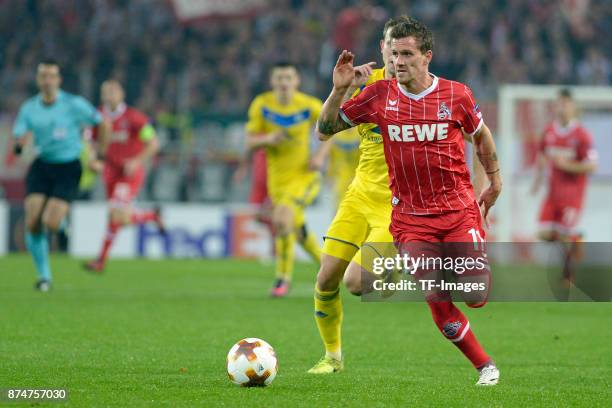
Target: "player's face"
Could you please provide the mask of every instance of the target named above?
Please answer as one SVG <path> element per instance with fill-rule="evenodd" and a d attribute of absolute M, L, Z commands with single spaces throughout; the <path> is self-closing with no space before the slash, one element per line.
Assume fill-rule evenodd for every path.
<path fill-rule="evenodd" d="M 299 76 L 295 68 L 291 67 L 274 68 L 271 75 L 271 84 L 273 91 L 282 96 L 283 97 L 287 97 L 291 95 L 298 89 L 299 83 Z"/>
<path fill-rule="evenodd" d="M 59 71 L 59 67 L 56 65 L 39 64 L 38 66 L 36 79 L 37 81 L 37 85 L 40 91 L 46 94 L 53 94 L 57 92 L 60 86 L 61 82 L 61 77 Z"/>
<path fill-rule="evenodd" d="M 391 28 L 388 28 L 384 38 L 380 42 L 381 52 L 386 71 L 390 73 L 393 77 L 395 74 L 395 67 L 392 59 L 391 42 L 392 40 L 390 36 Z"/>
<path fill-rule="evenodd" d="M 419 43 L 413 36 L 397 39 L 392 39 L 391 44 L 391 58 L 395 68 L 395 73 L 399 83 L 408 84 L 428 73 L 428 66 L 432 57 L 431 49 L 424 53 L 419 49 Z"/>
<path fill-rule="evenodd" d="M 576 109 L 573 99 L 566 97 L 559 97 L 557 104 L 557 113 L 559 118 L 562 122 L 567 123 L 575 117 Z"/>
<path fill-rule="evenodd" d="M 123 89 L 119 83 L 112 81 L 106 82 L 102 85 L 101 94 L 102 103 L 109 106 L 113 109 L 117 107 L 121 103 L 124 101 L 124 93 Z"/>

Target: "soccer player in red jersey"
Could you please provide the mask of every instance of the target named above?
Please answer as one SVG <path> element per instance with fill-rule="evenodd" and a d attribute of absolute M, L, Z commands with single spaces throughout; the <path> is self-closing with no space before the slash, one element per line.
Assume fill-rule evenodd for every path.
<path fill-rule="evenodd" d="M 542 204 L 540 215 L 540 225 L 539 238 L 546 241 L 571 241 L 576 237 L 575 228 L 582 210 L 587 184 L 587 176 L 597 168 L 597 154 L 593 146 L 592 138 L 588 131 L 581 125 L 577 118 L 577 109 L 571 93 L 568 89 L 563 89 L 559 95 L 556 106 L 556 119 L 546 126 L 539 147 L 538 165 L 533 188 L 533 193 L 537 192 L 543 182 L 545 170 L 549 166 L 548 192 Z"/>
<path fill-rule="evenodd" d="M 103 105 L 100 110 L 103 116 L 112 123 L 111 139 L 104 160 L 103 177 L 110 206 L 108 228 L 98 258 L 85 264 L 86 269 L 98 272 L 103 271 L 112 244 L 119 229 L 125 225 L 154 222 L 163 233 L 164 227 L 158 210 L 140 210 L 133 208 L 132 203 L 137 196 L 145 180 L 145 164 L 151 160 L 158 150 L 159 144 L 155 131 L 148 118 L 145 114 L 125 104 L 123 87 L 117 80 L 107 80 L 102 84 L 101 95 Z"/>
<path fill-rule="evenodd" d="M 587 184 L 587 176 L 597 168 L 597 153 L 594 148 L 591 134 L 578 122 L 576 104 L 569 89 L 562 89 L 559 94 L 556 105 L 556 120 L 552 121 L 545 129 L 540 143 L 536 174 L 532 191 L 535 195 L 541 186 L 546 168 L 549 167 L 548 191 L 541 208 L 539 217 L 540 227 L 538 235 L 541 240 L 560 242 L 564 258 L 563 279 L 564 286 L 569 286 L 573 273 L 572 262 L 580 257 L 582 236 L 575 228 L 581 215 Z"/>
<path fill-rule="evenodd" d="M 333 72 L 333 90 L 324 105 L 318 124 L 319 133 L 329 136 L 360 123 L 375 123 L 381 130 L 389 173 L 393 209 L 390 230 L 401 252 L 406 244 L 421 243 L 431 246 L 449 243 L 469 243 L 474 247 L 484 243 L 485 234 L 481 223 L 501 192 L 502 185 L 494 141 L 469 88 L 464 84 L 437 77 L 429 72 L 429 64 L 432 58 L 433 35 L 423 24 L 411 18 L 391 29 L 392 57 L 396 73 L 396 79 L 380 80 L 367 87 L 357 96 L 342 104 L 343 97 L 354 76 L 353 53 L 342 51 Z M 492 360 L 479 344 L 465 316 L 453 303 L 449 292 L 435 289 L 424 292 L 435 323 L 445 337 L 455 344 L 481 374 L 477 385 L 496 385 L 499 378 L 499 371 Z M 476 202 L 464 153 L 464 136 L 472 140 L 490 183 Z M 487 297 L 466 302 L 471 307 L 482 307 Z"/>

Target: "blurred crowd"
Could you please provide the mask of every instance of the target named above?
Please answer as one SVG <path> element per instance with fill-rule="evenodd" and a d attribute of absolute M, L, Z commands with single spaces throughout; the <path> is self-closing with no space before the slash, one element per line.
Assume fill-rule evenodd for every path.
<path fill-rule="evenodd" d="M 385 19 L 395 15 L 408 14 L 425 21 L 436 35 L 432 71 L 440 75 L 467 82 L 479 98 L 494 98 L 496 86 L 501 83 L 550 83 L 606 85 L 612 81 L 612 45 L 612 2 L 604 0 L 482 0 L 462 1 L 440 0 L 415 1 L 397 0 L 269 0 L 265 8 L 249 18 L 206 19 L 187 24 L 177 20 L 171 0 L 0 0 L 0 84 L 3 96 L 0 100 L 0 110 L 13 113 L 22 101 L 34 91 L 34 67 L 41 57 L 53 56 L 63 64 L 65 88 L 97 102 L 99 82 L 111 76 L 121 80 L 127 88 L 128 101 L 150 114 L 195 111 L 211 114 L 244 114 L 252 96 L 267 87 L 266 70 L 270 63 L 281 59 L 295 62 L 301 70 L 303 90 L 324 97 L 329 90 L 331 70 L 339 49 L 352 49 L 360 61 L 366 62 L 379 57 L 378 44 Z"/>

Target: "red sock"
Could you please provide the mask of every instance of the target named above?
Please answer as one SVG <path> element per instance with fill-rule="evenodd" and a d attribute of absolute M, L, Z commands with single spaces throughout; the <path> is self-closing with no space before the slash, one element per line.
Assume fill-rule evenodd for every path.
<path fill-rule="evenodd" d="M 461 351 L 471 362 L 475 368 L 481 368 L 491 360 L 477 340 L 470 327 L 469 322 L 463 313 L 453 304 L 452 300 L 428 300 L 428 304 L 431 310 L 434 321 L 444 336 L 456 345 Z"/>
<path fill-rule="evenodd" d="M 156 211 L 148 210 L 134 210 L 131 215 L 131 220 L 132 224 L 141 224 L 155 220 L 157 216 L 155 212 Z"/>
<path fill-rule="evenodd" d="M 109 253 L 111 247 L 117 232 L 121 228 L 121 224 L 114 223 L 111 221 L 109 221 L 107 232 L 103 242 L 102 249 L 100 255 L 98 259 L 100 262 L 105 263 Z"/>

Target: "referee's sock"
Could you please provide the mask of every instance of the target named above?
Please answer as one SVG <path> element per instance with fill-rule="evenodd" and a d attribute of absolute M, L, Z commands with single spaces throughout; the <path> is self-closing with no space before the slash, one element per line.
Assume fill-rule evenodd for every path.
<path fill-rule="evenodd" d="M 33 258 L 37 271 L 40 280 L 44 280 L 51 281 L 51 272 L 49 262 L 49 248 L 46 234 L 42 231 L 36 234 L 26 231 L 26 245 Z"/>

